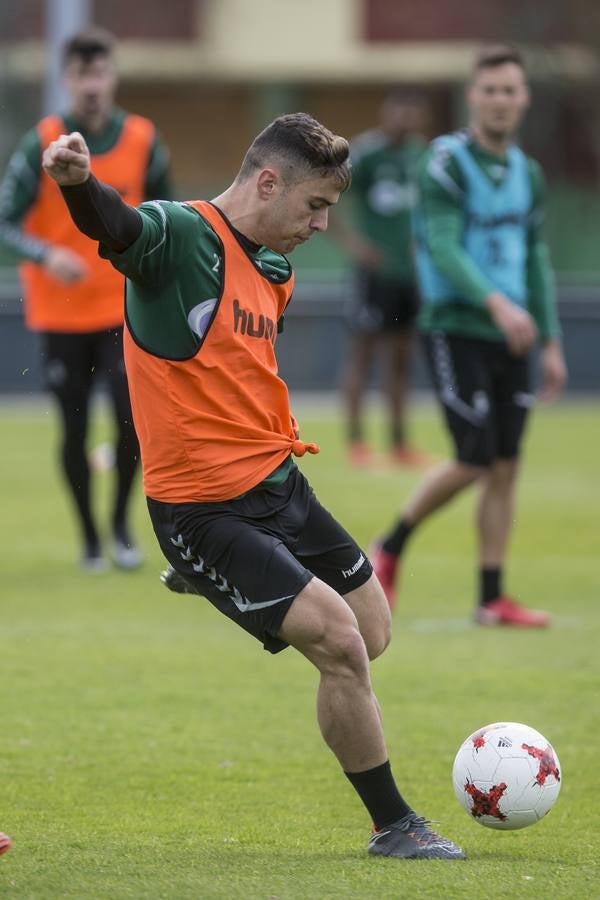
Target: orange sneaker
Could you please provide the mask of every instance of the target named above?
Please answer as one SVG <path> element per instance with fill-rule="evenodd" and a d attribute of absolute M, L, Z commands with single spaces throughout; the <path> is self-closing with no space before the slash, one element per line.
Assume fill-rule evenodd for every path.
<path fill-rule="evenodd" d="M 399 557 L 386 551 L 381 545 L 375 544 L 371 550 L 371 559 L 374 571 L 382 587 L 388 603 L 390 610 L 394 609 L 396 597 L 396 585 L 399 573 L 400 559 Z"/>
<path fill-rule="evenodd" d="M 375 460 L 375 455 L 369 446 L 363 442 L 357 441 L 352 443 L 351 443 L 348 449 L 348 461 L 353 467 L 364 468 L 373 464 Z"/>
<path fill-rule="evenodd" d="M 12 846 L 12 842 L 11 838 L 7 835 L 0 832 L 0 855 L 4 854 L 10 850 Z"/>
<path fill-rule="evenodd" d="M 394 465 L 413 467 L 425 467 L 433 464 L 434 458 L 428 454 L 415 448 L 405 445 L 394 447 L 390 453 L 390 463 Z"/>
<path fill-rule="evenodd" d="M 547 627 L 551 622 L 551 617 L 548 612 L 537 610 L 531 610 L 511 598 L 503 596 L 477 608 L 476 619 L 477 624 L 489 626 L 500 625 L 519 627 Z"/>

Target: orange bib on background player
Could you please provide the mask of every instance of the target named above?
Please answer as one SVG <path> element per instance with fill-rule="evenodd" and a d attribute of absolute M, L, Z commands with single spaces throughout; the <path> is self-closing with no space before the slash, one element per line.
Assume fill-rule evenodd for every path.
<path fill-rule="evenodd" d="M 123 324 L 123 278 L 109 263 L 98 256 L 98 244 L 80 232 L 70 218 L 58 185 L 42 170 L 37 197 L 22 225 L 27 233 L 47 242 L 68 248 L 83 258 L 89 271 L 82 280 L 72 284 L 61 282 L 47 273 L 39 264 L 28 262 L 20 266 L 25 303 L 26 324 L 31 330 L 61 332 L 86 332 L 106 329 Z M 149 120 L 135 115 L 126 115 L 118 142 L 111 150 L 91 157 L 92 168 L 97 178 L 117 189 L 127 203 L 137 207 L 144 199 L 144 189 L 150 152 L 155 134 L 154 126 Z M 40 121 L 38 129 L 42 151 L 66 130 L 61 117 L 51 116 Z"/>
<path fill-rule="evenodd" d="M 145 494 L 157 500 L 171 503 L 220 501 L 235 498 L 260 483 L 292 453 L 317 452 L 315 447 L 298 441 L 289 407 L 288 388 L 278 375 L 274 347 L 278 322 L 293 292 L 293 274 L 284 284 L 270 282 L 246 254 L 218 210 L 208 202 L 190 203 L 214 229 L 224 245 L 224 282 L 221 297 L 198 305 L 198 314 L 204 321 L 193 329 L 204 336 L 199 351 L 189 360 L 173 361 L 154 356 L 137 345 L 127 325 L 124 340 L 126 366 L 136 430 L 140 441 Z M 194 310 L 187 319 L 193 327 Z"/>

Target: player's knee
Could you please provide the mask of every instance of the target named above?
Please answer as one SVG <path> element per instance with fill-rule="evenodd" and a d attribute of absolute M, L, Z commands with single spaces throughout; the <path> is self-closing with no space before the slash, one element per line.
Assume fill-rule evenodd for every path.
<path fill-rule="evenodd" d="M 380 656 L 386 649 L 391 641 L 392 633 L 392 621 L 388 603 L 382 588 L 377 581 L 376 589 L 381 592 L 381 599 L 376 608 L 377 612 L 369 624 L 368 628 L 363 630 L 363 637 L 366 647 L 369 660 L 373 660 Z"/>
<path fill-rule="evenodd" d="M 517 474 L 520 464 L 520 458 L 515 454 L 508 458 L 497 458 L 494 462 L 492 469 L 498 477 L 511 479 Z"/>
<path fill-rule="evenodd" d="M 391 627 L 388 633 L 380 633 L 375 636 L 371 635 L 365 639 L 365 644 L 369 661 L 372 661 L 381 656 L 389 644 L 391 639 Z"/>
<path fill-rule="evenodd" d="M 369 660 L 373 660 L 380 656 L 387 648 L 390 643 L 392 634 L 391 617 L 389 617 L 387 621 L 383 622 L 377 629 L 374 634 L 370 635 L 365 641 Z"/>
<path fill-rule="evenodd" d="M 328 635 L 326 632 L 323 649 L 321 671 L 338 676 L 361 680 L 368 679 L 369 663 L 369 657 L 365 642 L 357 627 L 350 625 L 334 628 Z"/>
<path fill-rule="evenodd" d="M 498 489 L 502 489 L 511 487 L 517 477 L 519 466 L 519 461 L 518 457 L 513 457 L 509 459 L 496 459 L 489 468 L 486 473 L 486 477 L 489 483 Z"/>

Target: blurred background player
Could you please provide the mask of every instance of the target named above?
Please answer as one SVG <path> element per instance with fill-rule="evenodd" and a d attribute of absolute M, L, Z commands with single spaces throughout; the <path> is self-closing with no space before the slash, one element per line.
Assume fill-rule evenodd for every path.
<path fill-rule="evenodd" d="M 381 363 L 384 394 L 389 411 L 389 439 L 392 462 L 410 465 L 425 463 L 427 458 L 407 444 L 405 410 L 414 327 L 418 306 L 417 293 L 414 279 L 411 216 L 416 196 L 415 178 L 418 160 L 426 146 L 423 135 L 426 113 L 423 97 L 403 89 L 396 89 L 388 94 L 381 105 L 378 127 L 358 135 L 351 143 L 353 179 L 350 191 L 351 203 L 344 205 L 333 220 L 333 232 L 355 263 L 355 295 L 350 318 L 351 338 L 344 382 L 350 462 L 355 465 L 367 465 L 373 461 L 373 454 L 365 439 L 362 417 L 363 398 L 376 360 Z M 341 218 L 344 208 L 350 218 Z"/>
<path fill-rule="evenodd" d="M 420 166 L 420 203 L 417 215 L 417 270 L 423 304 L 420 320 L 434 384 L 455 449 L 455 460 L 436 467 L 407 502 L 395 527 L 380 540 L 374 565 L 392 606 L 400 560 L 410 534 L 426 518 L 475 481 L 481 486 L 476 521 L 479 546 L 479 601 L 475 621 L 484 625 L 545 626 L 551 621 L 548 613 L 529 610 L 504 594 L 503 572 L 514 511 L 514 498 L 522 435 L 533 399 L 530 386 L 530 355 L 538 336 L 542 345 L 543 399 L 556 398 L 566 380 L 549 255 L 542 234 L 545 189 L 541 168 L 512 142 L 530 100 L 521 56 L 511 46 L 485 47 L 477 57 L 467 95 L 470 116 L 468 130 L 436 138 Z"/>
<path fill-rule="evenodd" d="M 74 227 L 56 185 L 41 169 L 42 149 L 62 133 L 77 130 L 83 134 L 91 152 L 96 172 L 133 205 L 148 199 L 171 197 L 168 169 L 168 154 L 151 121 L 119 109 L 113 104 L 117 82 L 112 35 L 93 26 L 68 39 L 63 49 L 63 70 L 71 107 L 66 114 L 45 117 L 22 140 L 11 158 L 0 191 L 0 240 L 22 260 L 21 271 L 27 327 L 42 334 L 46 384 L 57 400 L 62 425 L 61 464 L 75 506 L 82 539 L 81 566 L 94 572 L 107 566 L 91 504 L 90 473 L 86 450 L 90 393 L 97 375 L 103 376 L 111 398 L 117 430 L 115 454 L 116 482 L 112 507 L 110 554 L 116 566 L 135 569 L 141 562 L 141 553 L 133 541 L 127 522 L 127 507 L 139 459 L 139 448 L 133 425 L 122 352 L 123 280 L 110 264 L 98 257 L 97 246 Z"/>

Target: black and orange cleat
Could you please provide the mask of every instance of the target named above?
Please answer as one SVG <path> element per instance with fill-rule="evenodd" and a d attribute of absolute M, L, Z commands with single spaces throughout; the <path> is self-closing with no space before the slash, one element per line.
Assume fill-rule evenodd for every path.
<path fill-rule="evenodd" d="M 410 859 L 443 859 L 450 860 L 465 859 L 466 855 L 463 850 L 451 841 L 439 835 L 430 829 L 428 820 L 411 811 L 400 820 L 379 830 L 374 830 L 368 845 L 368 852 L 373 855 Z"/>

